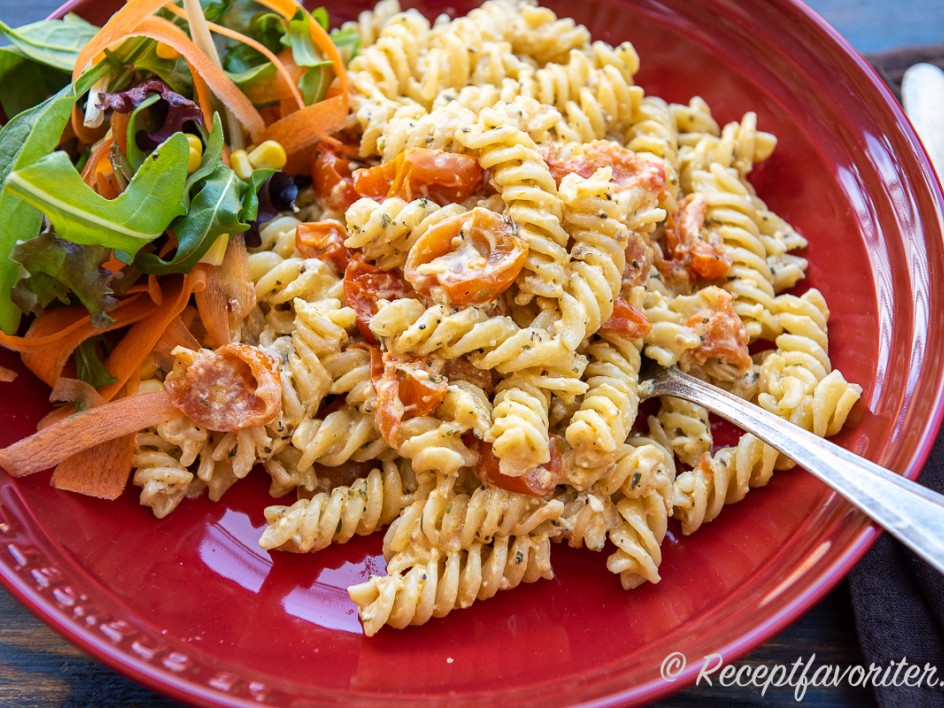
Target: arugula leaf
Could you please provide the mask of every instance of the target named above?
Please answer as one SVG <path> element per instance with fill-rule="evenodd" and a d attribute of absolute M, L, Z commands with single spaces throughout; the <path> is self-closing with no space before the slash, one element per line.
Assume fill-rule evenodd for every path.
<path fill-rule="evenodd" d="M 311 39 L 310 30 L 310 22 L 315 21 L 312 15 L 300 7 L 289 22 L 288 32 L 282 43 L 287 42 L 291 48 L 295 64 L 308 70 L 298 79 L 298 85 L 305 103 L 309 105 L 321 101 L 334 77 L 331 62 L 323 57 Z"/>
<path fill-rule="evenodd" d="M 214 112 L 212 129 L 204 137 L 204 149 L 200 166 L 188 177 L 185 189 L 185 195 L 189 198 L 194 186 L 214 172 L 221 163 L 224 145 L 224 136 L 222 120 L 218 112 Z"/>
<path fill-rule="evenodd" d="M 259 12 L 252 17 L 244 33 L 257 41 L 274 53 L 278 53 L 282 47 L 282 38 L 286 30 L 285 21 L 281 16 L 270 12 Z M 224 70 L 235 73 L 242 73 L 261 64 L 269 64 L 262 54 L 246 45 L 230 40 L 227 44 L 227 50 L 223 58 Z"/>
<path fill-rule="evenodd" d="M 71 77 L 69 73 L 31 60 L 16 48 L 7 46 L 0 48 L 0 85 L 3 89 L 0 93 L 0 105 L 6 116 L 14 116 L 27 109 L 39 104 L 69 84 Z"/>
<path fill-rule="evenodd" d="M 243 207 L 240 197 L 240 180 L 232 169 L 220 163 L 216 170 L 199 185 L 199 190 L 192 199 L 189 211 L 174 221 L 170 227 L 177 235 L 178 247 L 172 259 L 164 260 L 153 253 L 140 253 L 133 264 L 145 273 L 162 275 L 170 273 L 189 272 L 222 234 L 239 233 L 248 229 L 248 224 L 242 222 L 240 217 Z"/>
<path fill-rule="evenodd" d="M 353 28 L 335 30 L 330 34 L 330 38 L 337 48 L 345 65 L 347 64 L 356 56 L 360 46 L 360 37 L 357 31 Z"/>
<path fill-rule="evenodd" d="M 0 33 L 27 57 L 37 62 L 71 73 L 78 55 L 81 50 L 100 29 L 71 13 L 61 20 L 45 20 L 22 26 L 15 29 L 0 21 Z"/>
<path fill-rule="evenodd" d="M 132 110 L 127 127 L 127 158 L 133 170 L 137 170 L 144 162 L 149 151 L 145 151 L 139 144 L 138 137 L 139 132 L 147 133 L 147 129 L 142 123 L 147 117 L 147 110 L 161 99 L 159 94 L 150 94 Z"/>
<path fill-rule="evenodd" d="M 98 350 L 98 345 L 104 341 L 100 335 L 86 340 L 79 345 L 73 355 L 76 368 L 76 377 L 96 388 L 108 385 L 118 380 L 110 373 L 101 359 Z"/>
<path fill-rule="evenodd" d="M 141 247 L 163 233 L 174 218 L 185 212 L 184 193 L 189 146 L 184 135 L 179 132 L 159 146 L 139 169 L 125 191 L 113 200 L 104 199 L 85 184 L 65 153 L 58 151 L 12 173 L 7 177 L 4 190 L 42 210 L 52 223 L 59 238 L 86 245 L 97 245 L 122 251 L 133 257 Z"/>
<path fill-rule="evenodd" d="M 99 246 L 85 246 L 62 240 L 48 231 L 35 238 L 15 245 L 10 257 L 22 266 L 26 273 L 13 290 L 11 296 L 24 312 L 37 314 L 56 298 L 64 303 L 70 303 L 70 293 L 74 294 L 92 315 L 93 323 L 99 322 L 104 323 L 108 320 L 107 313 L 118 304 L 111 290 L 111 283 L 116 275 L 100 266 L 111 256 L 109 249 Z"/>
<path fill-rule="evenodd" d="M 71 113 L 75 97 L 70 87 L 39 105 L 16 116 L 0 131 L 0 185 L 5 185 L 11 172 L 29 166 L 56 148 Z M 42 222 L 42 213 L 4 188 L 0 193 L 0 223 L 3 227 L 0 237 L 0 329 L 9 334 L 14 334 L 18 327 L 21 313 L 10 298 L 10 293 L 19 278 L 19 267 L 9 258 L 16 241 L 24 241 L 34 238 L 39 232 Z"/>

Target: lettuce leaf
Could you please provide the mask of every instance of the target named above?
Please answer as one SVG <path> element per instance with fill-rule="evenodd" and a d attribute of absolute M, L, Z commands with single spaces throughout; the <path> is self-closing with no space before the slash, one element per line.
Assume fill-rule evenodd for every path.
<path fill-rule="evenodd" d="M 0 36 L 4 37 L 25 56 L 36 62 L 71 73 L 79 53 L 98 31 L 99 28 L 70 13 L 60 20 L 44 20 L 13 29 L 0 20 Z"/>
<path fill-rule="evenodd" d="M 19 266 L 9 259 L 16 241 L 26 241 L 37 236 L 42 224 L 42 212 L 5 188 L 9 175 L 34 163 L 56 148 L 75 101 L 75 95 L 70 87 L 41 104 L 14 117 L 0 132 L 0 185 L 5 186 L 0 193 L 0 223 L 3 227 L 0 237 L 0 329 L 9 334 L 15 334 L 22 314 L 10 298 L 10 293 L 19 278 Z"/>
<path fill-rule="evenodd" d="M 99 246 L 84 246 L 62 240 L 48 231 L 35 238 L 15 245 L 11 258 L 22 266 L 25 273 L 12 292 L 12 298 L 24 312 L 37 314 L 55 299 L 68 304 L 72 293 L 87 308 L 93 319 L 93 323 L 104 323 L 108 321 L 107 313 L 118 304 L 110 286 L 116 275 L 100 266 L 110 257 L 110 249 Z"/>

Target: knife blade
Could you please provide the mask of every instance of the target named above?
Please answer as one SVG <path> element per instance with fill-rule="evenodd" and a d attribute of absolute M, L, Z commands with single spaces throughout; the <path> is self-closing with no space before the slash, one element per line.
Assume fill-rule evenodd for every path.
<path fill-rule="evenodd" d="M 944 71 L 932 64 L 920 63 L 912 66 L 905 72 L 902 82 L 902 100 L 905 111 L 922 141 L 941 180 L 944 181 Z"/>

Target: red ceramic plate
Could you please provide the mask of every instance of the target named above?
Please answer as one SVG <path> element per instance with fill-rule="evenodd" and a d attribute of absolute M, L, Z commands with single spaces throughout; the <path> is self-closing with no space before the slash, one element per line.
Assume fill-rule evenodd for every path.
<path fill-rule="evenodd" d="M 136 502 L 135 489 L 113 504 L 54 491 L 42 474 L 18 482 L 0 476 L 0 577 L 11 592 L 65 636 L 116 669 L 170 695 L 203 704 L 394 703 L 448 702 L 458 704 L 501 700 L 510 704 L 609 703 L 654 699 L 694 679 L 699 657 L 716 652 L 731 660 L 773 634 L 827 592 L 863 553 L 877 533 L 851 507 L 806 473 L 783 473 L 688 539 L 673 528 L 666 541 L 661 583 L 625 594 L 605 568 L 603 555 L 555 547 L 557 579 L 515 590 L 426 626 L 364 638 L 344 588 L 383 568 L 379 538 L 364 539 L 308 557 L 265 553 L 257 547 L 267 496 L 264 480 L 248 478 L 217 504 L 202 500 L 186 503 L 167 520 L 157 521 Z M 944 268 L 942 197 L 926 158 L 893 99 L 861 58 L 806 7 L 788 0 L 596 0 L 573 3 L 549 2 L 559 14 L 573 13 L 602 40 L 634 42 L 643 60 L 638 80 L 647 91 L 676 102 L 703 95 L 723 123 L 755 109 L 762 128 L 780 136 L 778 151 L 751 177 L 760 195 L 809 237 L 810 284 L 822 289 L 831 307 L 831 356 L 848 378 L 864 386 L 859 418 L 837 440 L 852 450 L 913 478 L 917 474 L 938 429 L 942 388 Z M 1 443 L 30 432 L 46 406 L 42 387 L 25 374 L 3 391 Z M 689 666 L 674 684 L 664 683 L 658 672 L 663 657 L 678 649 L 689 655 Z M 118 3 L 81 0 L 70 8 L 99 23 Z M 362 3 L 337 2 L 336 19 L 350 19 Z M 436 13 L 448 5 L 430 1 L 421 8 Z M 471 3 L 448 4 L 464 12 Z"/>

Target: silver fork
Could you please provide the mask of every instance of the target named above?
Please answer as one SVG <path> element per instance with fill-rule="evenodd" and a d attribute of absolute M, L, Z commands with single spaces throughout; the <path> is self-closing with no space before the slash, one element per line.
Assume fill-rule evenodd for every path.
<path fill-rule="evenodd" d="M 939 572 L 944 573 L 944 497 L 813 434 L 761 408 L 721 389 L 682 372 L 674 367 L 666 368 L 647 364 L 641 373 L 640 394 L 642 399 L 664 395 L 685 399 L 702 406 L 749 432 L 789 457 L 833 489 L 929 563 Z"/>

